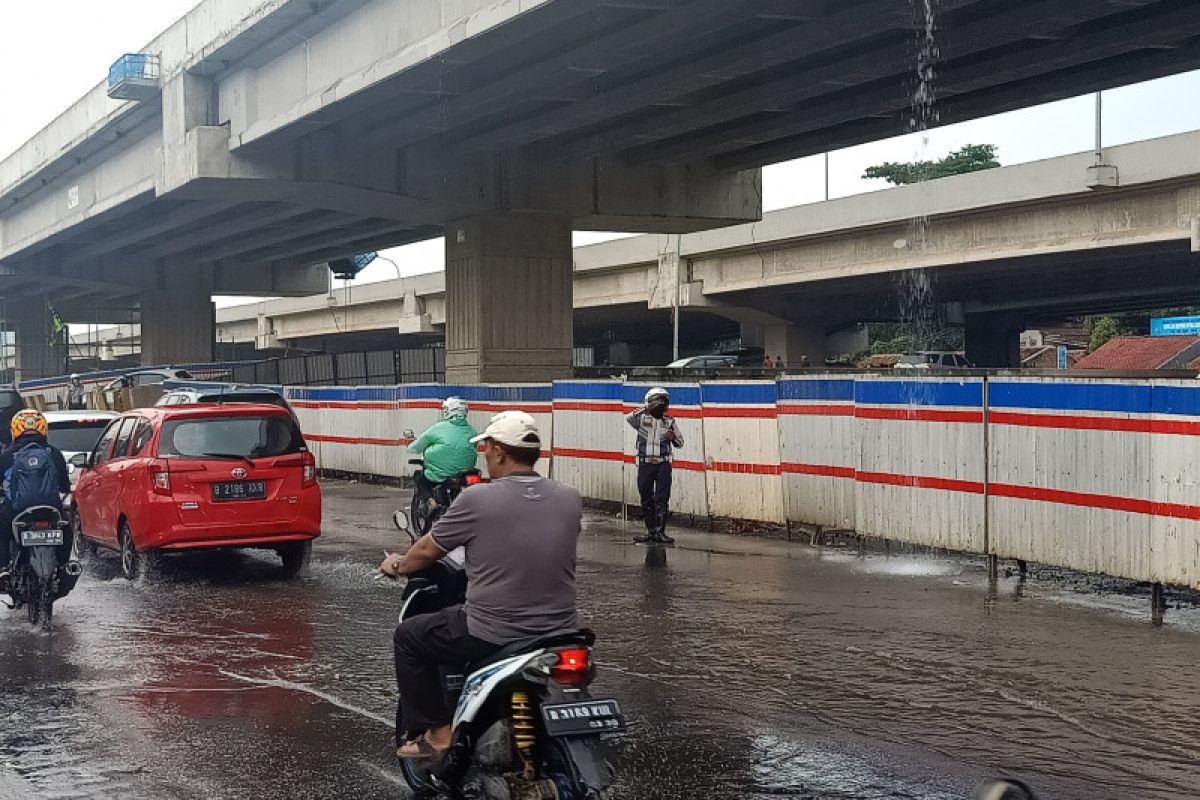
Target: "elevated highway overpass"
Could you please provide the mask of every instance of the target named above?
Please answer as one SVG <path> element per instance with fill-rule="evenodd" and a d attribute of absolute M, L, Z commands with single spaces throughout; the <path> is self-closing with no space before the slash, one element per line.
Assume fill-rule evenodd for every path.
<path fill-rule="evenodd" d="M 645 235 L 574 249 L 574 298 L 577 344 L 597 343 L 605 338 L 669 340 L 669 314 L 678 268 L 685 325 L 715 325 L 718 318 L 739 323 L 773 353 L 820 364 L 825 336 L 858 322 L 899 318 L 898 274 L 925 268 L 942 313 L 967 325 L 969 349 L 979 365 L 1016 366 L 1017 332 L 1042 317 L 1200 303 L 1200 131 L 1111 148 L 1107 160 L 1119 171 L 1121 187 L 1097 192 L 1085 186 L 1090 152 L 771 212 L 759 223 L 679 236 Z M 343 294 L 279 300 L 218 311 L 218 339 L 274 345 L 377 331 L 441 335 L 447 320 L 445 275 L 438 273 L 354 287 L 348 308 Z M 923 243 L 911 220 L 914 215 L 927 219 Z"/>
<path fill-rule="evenodd" d="M 570 232 L 573 228 L 682 234 L 753 221 L 761 216 L 761 165 L 902 132 L 912 116 L 917 38 L 931 37 L 939 122 L 970 118 L 1200 67 L 1200 23 L 1193 0 L 940 0 L 932 20 L 894 0 L 207 0 L 143 50 L 158 65 L 158 91 L 144 101 L 113 101 L 100 85 L 0 165 L 0 284 L 26 372 L 39 370 L 31 355 L 45 325 L 42 297 L 68 318 L 85 305 L 140 303 L 146 359 L 199 360 L 214 338 L 210 294 L 305 294 L 324 285 L 322 261 L 447 233 L 448 374 L 453 380 L 546 379 L 569 367 L 572 337 Z"/>

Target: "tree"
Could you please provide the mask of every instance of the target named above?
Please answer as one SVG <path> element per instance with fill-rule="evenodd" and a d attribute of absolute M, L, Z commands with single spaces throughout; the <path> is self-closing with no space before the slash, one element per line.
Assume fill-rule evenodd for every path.
<path fill-rule="evenodd" d="M 1090 333 L 1089 350 L 1094 352 L 1110 340 L 1125 333 L 1117 319 L 1110 316 L 1088 318 L 1086 326 Z"/>
<path fill-rule="evenodd" d="M 966 145 L 962 148 L 937 161 L 924 160 L 904 163 L 888 162 L 866 168 L 863 178 L 882 178 L 895 185 L 902 185 L 954 175 L 989 169 L 1000 166 L 1000 162 L 996 159 L 997 145 L 985 144 L 983 145 Z"/>

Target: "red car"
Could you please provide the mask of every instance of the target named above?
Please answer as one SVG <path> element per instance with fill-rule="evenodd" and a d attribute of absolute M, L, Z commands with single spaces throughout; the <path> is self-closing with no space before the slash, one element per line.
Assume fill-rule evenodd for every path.
<path fill-rule="evenodd" d="M 293 417 L 282 407 L 250 403 L 146 408 L 128 412 L 108 426 L 84 464 L 74 491 L 76 529 L 91 550 L 101 547 L 120 551 L 122 573 L 131 580 L 150 569 L 157 555 L 173 551 L 224 548 L 274 549 L 281 556 L 285 575 L 294 576 L 307 564 L 313 539 L 321 532 L 321 497 L 314 460 Z"/>

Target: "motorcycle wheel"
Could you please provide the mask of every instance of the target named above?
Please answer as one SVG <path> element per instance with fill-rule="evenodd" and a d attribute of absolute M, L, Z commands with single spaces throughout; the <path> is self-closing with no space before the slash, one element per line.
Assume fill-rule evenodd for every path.
<path fill-rule="evenodd" d="M 40 618 L 42 630 L 46 632 L 51 631 L 53 612 L 54 594 L 50 581 L 45 581 L 39 586 L 36 599 L 36 602 L 30 604 L 31 608 L 35 605 L 40 606 Z"/>

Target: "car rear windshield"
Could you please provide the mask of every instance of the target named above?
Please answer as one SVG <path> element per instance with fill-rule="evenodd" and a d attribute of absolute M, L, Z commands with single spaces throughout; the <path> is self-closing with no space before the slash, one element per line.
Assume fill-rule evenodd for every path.
<path fill-rule="evenodd" d="M 251 459 L 277 456 L 301 452 L 304 448 L 303 438 L 298 428 L 289 416 L 272 415 L 268 416 L 240 416 L 169 420 L 164 424 L 159 446 L 159 455 L 164 457 L 205 458 L 234 457 Z"/>
<path fill-rule="evenodd" d="M 107 427 L 111 420 L 106 419 L 53 422 L 49 427 L 48 440 L 49 444 L 64 452 L 89 452 L 93 450 L 101 435 Z"/>

